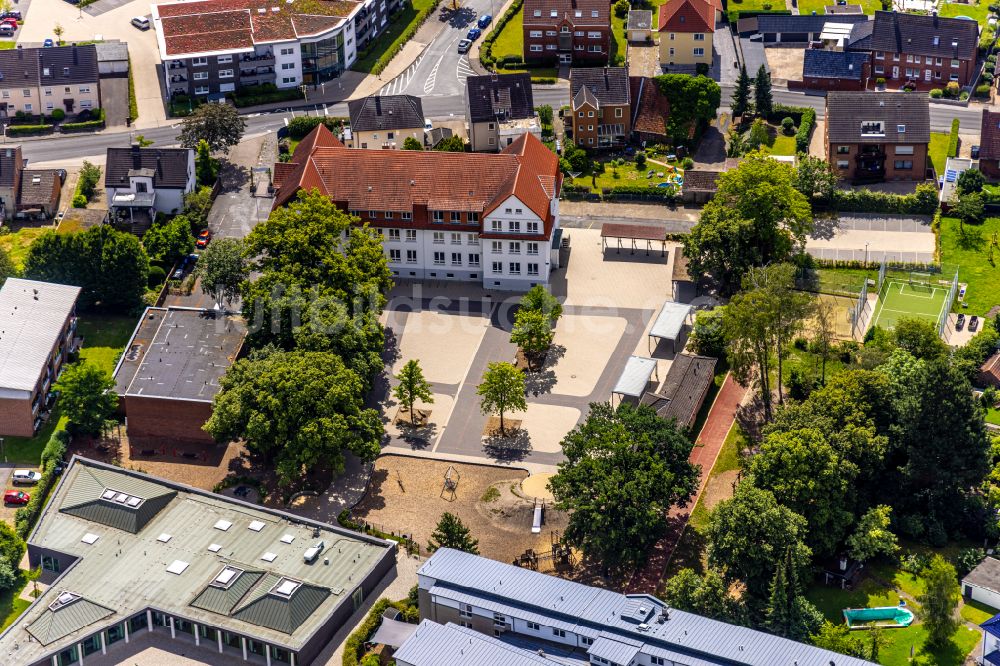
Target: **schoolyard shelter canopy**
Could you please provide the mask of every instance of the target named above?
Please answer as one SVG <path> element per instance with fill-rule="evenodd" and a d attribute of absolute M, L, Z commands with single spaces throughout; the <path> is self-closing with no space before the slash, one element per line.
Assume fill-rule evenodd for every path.
<path fill-rule="evenodd" d="M 416 631 L 417 625 L 385 617 L 383 617 L 380 626 L 369 642 L 389 646 L 397 650 Z"/>
<path fill-rule="evenodd" d="M 657 370 L 657 360 L 650 358 L 634 356 L 630 356 L 613 390 L 613 394 L 638 398 L 642 396 L 645 391 L 650 379 Z"/>
<path fill-rule="evenodd" d="M 693 311 L 693 307 L 687 304 L 665 301 L 649 333 L 649 338 L 670 340 L 676 352 L 676 342 L 680 339 L 683 328 L 688 321 Z"/>
<path fill-rule="evenodd" d="M 664 228 L 652 225 L 639 225 L 616 223 L 604 223 L 601 228 L 602 250 L 608 248 L 608 238 L 617 241 L 617 253 L 622 249 L 622 240 L 630 241 L 631 245 L 630 254 L 634 254 L 638 246 L 637 242 L 646 242 L 646 255 L 652 248 L 652 243 L 657 242 L 661 243 L 661 257 L 665 252 L 666 232 Z"/>

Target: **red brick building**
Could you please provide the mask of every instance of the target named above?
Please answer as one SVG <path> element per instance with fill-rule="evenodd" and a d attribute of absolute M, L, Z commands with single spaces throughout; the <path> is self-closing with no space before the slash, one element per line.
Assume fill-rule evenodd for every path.
<path fill-rule="evenodd" d="M 995 181 L 1000 179 L 1000 112 L 996 112 L 985 109 L 982 114 L 979 163 L 979 170 L 989 179 Z"/>
<path fill-rule="evenodd" d="M 611 29 L 610 4 L 605 0 L 525 0 L 523 7 L 523 58 L 526 63 L 552 63 L 595 66 L 609 63 L 611 43 Z"/>
<path fill-rule="evenodd" d="M 979 30 L 977 22 L 972 20 L 892 12 L 876 11 L 871 39 L 872 57 L 872 86 L 877 78 L 885 78 L 888 88 L 900 88 L 908 84 L 922 90 L 945 87 L 951 82 L 957 82 L 959 86 L 970 86 L 976 76 L 976 64 Z"/>
<path fill-rule="evenodd" d="M 201 428 L 211 415 L 213 399 L 220 389 L 219 381 L 239 354 L 246 334 L 246 325 L 240 317 L 207 310 L 184 308 L 147 308 L 114 371 L 115 389 L 120 398 L 119 409 L 124 413 L 130 442 L 135 446 L 158 446 L 175 443 L 214 443 L 212 437 Z"/>
<path fill-rule="evenodd" d="M 928 147 L 930 139 L 929 102 L 927 95 L 912 95 L 893 92 L 846 92 L 832 91 L 827 95 L 825 133 L 826 157 L 840 178 L 854 182 L 902 181 L 908 180 L 921 181 L 925 179 L 928 165 Z"/>
<path fill-rule="evenodd" d="M 631 120 L 630 87 L 628 69 L 623 67 L 606 67 L 602 68 L 575 68 L 570 71 L 571 93 L 571 105 L 573 140 L 579 146 L 590 149 L 619 147 L 624 145 L 631 133 Z"/>

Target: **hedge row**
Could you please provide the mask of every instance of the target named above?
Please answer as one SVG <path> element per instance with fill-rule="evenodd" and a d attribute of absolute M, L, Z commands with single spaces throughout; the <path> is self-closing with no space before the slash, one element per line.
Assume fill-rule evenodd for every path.
<path fill-rule="evenodd" d="M 758 9 L 749 10 L 729 9 L 727 15 L 730 23 L 734 24 L 741 19 L 746 18 L 751 18 L 762 15 L 791 15 L 791 11 L 787 9 L 774 9 L 770 10 Z"/>
<path fill-rule="evenodd" d="M 13 125 L 8 127 L 6 135 L 10 137 L 39 135 L 43 134 L 52 133 L 54 126 L 51 124 L 40 124 L 36 125 Z"/>
<path fill-rule="evenodd" d="M 938 193 L 935 185 L 928 183 L 919 184 L 914 193 L 903 195 L 893 194 L 865 189 L 845 190 L 836 189 L 832 205 L 832 209 L 843 212 L 861 212 L 932 215 L 938 207 Z"/>
<path fill-rule="evenodd" d="M 408 622 L 415 622 L 419 617 L 417 609 L 404 601 L 398 601 L 394 602 L 386 598 L 381 598 L 374 604 L 362 623 L 346 640 L 342 660 L 343 666 L 358 666 L 364 651 L 365 644 L 374 634 L 381 622 L 383 613 L 390 607 L 395 608 L 403 613 L 405 618 Z"/>
<path fill-rule="evenodd" d="M 303 98 L 304 94 L 300 88 L 296 87 L 291 89 L 277 90 L 255 93 L 236 93 L 227 95 L 227 98 L 231 100 L 235 106 L 239 108 L 244 107 L 298 100 Z"/>
<path fill-rule="evenodd" d="M 958 153 L 959 135 L 959 129 L 960 123 L 958 118 L 952 119 L 947 156 L 950 157 L 956 157 Z"/>
<path fill-rule="evenodd" d="M 812 257 L 811 264 L 817 268 L 842 269 L 872 269 L 877 266 L 877 262 L 870 260 L 867 264 L 862 260 L 823 259 Z M 887 270 L 908 271 L 908 270 L 935 273 L 940 273 L 940 265 L 932 263 L 900 262 L 894 262 L 887 265 Z"/>
<path fill-rule="evenodd" d="M 602 194 L 605 199 L 611 199 L 622 196 L 627 196 L 640 195 L 651 198 L 674 199 L 676 195 L 676 191 L 674 187 L 664 188 L 659 188 L 654 186 L 642 185 L 616 185 L 610 188 L 602 188 Z"/>
<path fill-rule="evenodd" d="M 479 58 L 484 67 L 493 68 L 497 63 L 492 56 L 492 48 L 496 39 L 510 20 L 512 20 L 522 8 L 523 4 L 523 0 L 515 0 L 511 6 L 500 18 L 495 21 L 493 30 L 487 36 L 481 45 Z M 504 62 L 516 62 L 512 59 L 504 58 Z M 517 61 L 521 61 L 521 57 L 517 55 Z"/>
<path fill-rule="evenodd" d="M 41 456 L 42 476 L 35 488 L 27 505 L 17 510 L 15 514 L 15 530 L 22 539 L 26 539 L 40 515 L 49 494 L 56 480 L 56 466 L 63 459 L 69 439 L 68 433 L 62 429 L 52 435 L 44 448 Z"/>
<path fill-rule="evenodd" d="M 440 0 L 435 0 L 430 6 L 420 11 L 415 19 L 407 28 L 377 60 L 370 70 L 370 74 L 377 76 L 382 73 L 394 57 L 415 35 L 418 29 L 437 8 Z M 358 53 L 358 60 L 366 58 L 370 48 Z M 371 46 L 375 47 L 380 43 L 377 39 Z"/>

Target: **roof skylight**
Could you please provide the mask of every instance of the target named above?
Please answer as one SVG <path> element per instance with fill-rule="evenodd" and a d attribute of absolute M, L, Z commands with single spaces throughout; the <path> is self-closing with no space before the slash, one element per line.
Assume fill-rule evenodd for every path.
<path fill-rule="evenodd" d="M 166 543 L 170 541 L 172 537 L 172 535 L 166 533 L 162 533 L 157 537 L 157 541 L 164 543 Z"/>
<path fill-rule="evenodd" d="M 287 544 L 291 544 L 294 540 L 295 539 L 294 535 L 290 534 L 285 534 L 281 537 L 280 541 L 283 543 Z"/>
<path fill-rule="evenodd" d="M 207 550 L 211 552 L 216 553 L 220 551 L 222 546 L 218 544 L 212 543 L 214 544 L 210 544 Z"/>
<path fill-rule="evenodd" d="M 232 521 L 221 519 L 215 523 L 214 528 L 223 531 L 227 531 L 232 525 Z"/>
<path fill-rule="evenodd" d="M 99 538 L 99 536 L 91 533 L 86 533 L 81 540 L 84 543 L 90 545 L 94 544 Z"/>
<path fill-rule="evenodd" d="M 53 602 L 49 604 L 49 610 L 56 611 L 80 599 L 80 595 L 67 591 L 62 591 Z"/>
<path fill-rule="evenodd" d="M 255 520 L 248 525 L 248 529 L 256 532 L 260 532 L 265 526 L 265 522 Z"/>
<path fill-rule="evenodd" d="M 269 552 L 265 552 L 261 557 L 261 559 L 267 562 L 272 562 L 277 558 L 276 554 Z"/>
<path fill-rule="evenodd" d="M 213 586 L 226 588 L 230 587 L 243 572 L 243 570 L 230 566 L 225 566 L 221 572 L 217 575 L 212 584 Z"/>
<path fill-rule="evenodd" d="M 290 598 L 294 593 L 302 584 L 301 582 L 293 579 L 282 577 L 269 592 L 275 595 L 284 598 Z"/>
<path fill-rule="evenodd" d="M 176 575 L 180 575 L 182 573 L 188 568 L 189 564 L 186 562 L 179 560 L 174 560 L 167 568 L 168 572 Z"/>

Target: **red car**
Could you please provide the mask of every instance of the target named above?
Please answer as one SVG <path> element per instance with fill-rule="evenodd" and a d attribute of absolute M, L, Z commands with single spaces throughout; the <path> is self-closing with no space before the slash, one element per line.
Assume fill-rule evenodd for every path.
<path fill-rule="evenodd" d="M 206 247 L 209 243 L 211 239 L 211 234 L 210 230 L 206 229 L 199 234 L 196 243 L 196 247 L 202 249 Z"/>
<path fill-rule="evenodd" d="M 22 491 L 14 490 L 7 490 L 4 494 L 4 503 L 9 504 L 24 505 L 28 504 L 31 498 L 29 494 Z"/>

